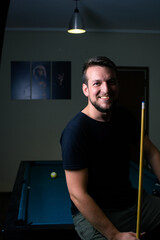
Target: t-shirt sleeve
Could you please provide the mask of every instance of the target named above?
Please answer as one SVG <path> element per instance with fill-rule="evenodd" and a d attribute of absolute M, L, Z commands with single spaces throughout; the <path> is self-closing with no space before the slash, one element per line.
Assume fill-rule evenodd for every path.
<path fill-rule="evenodd" d="M 86 142 L 85 140 L 83 131 L 79 130 L 75 130 L 68 128 L 63 131 L 60 141 L 62 154 L 63 168 L 67 170 L 75 170 L 82 169 L 87 167 L 87 158 L 86 153 L 87 155 L 86 146 Z"/>

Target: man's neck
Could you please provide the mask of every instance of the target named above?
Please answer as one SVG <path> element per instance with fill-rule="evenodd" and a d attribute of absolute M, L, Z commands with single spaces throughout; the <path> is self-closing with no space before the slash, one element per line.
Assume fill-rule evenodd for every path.
<path fill-rule="evenodd" d="M 95 109 L 94 110 L 93 112 L 92 108 L 91 110 L 88 104 L 82 111 L 82 112 L 91 118 L 97 121 L 104 122 L 109 122 L 111 117 L 112 112 L 113 111 L 109 110 L 106 112 L 101 112 Z"/>

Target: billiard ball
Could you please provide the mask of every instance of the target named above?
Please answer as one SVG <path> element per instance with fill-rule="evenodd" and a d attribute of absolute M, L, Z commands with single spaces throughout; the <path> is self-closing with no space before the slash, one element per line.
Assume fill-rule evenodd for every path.
<path fill-rule="evenodd" d="M 50 178 L 56 178 L 57 177 L 57 173 L 55 172 L 51 172 L 50 176 L 52 177 Z"/>

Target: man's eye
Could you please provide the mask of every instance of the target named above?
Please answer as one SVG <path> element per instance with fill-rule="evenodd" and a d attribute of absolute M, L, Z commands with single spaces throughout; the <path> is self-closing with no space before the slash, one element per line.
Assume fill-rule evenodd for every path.
<path fill-rule="evenodd" d="M 111 79 L 107 81 L 107 84 L 110 85 L 115 85 L 117 83 L 117 79 Z"/>
<path fill-rule="evenodd" d="M 94 86 L 99 86 L 101 84 L 98 82 L 93 83 Z"/>

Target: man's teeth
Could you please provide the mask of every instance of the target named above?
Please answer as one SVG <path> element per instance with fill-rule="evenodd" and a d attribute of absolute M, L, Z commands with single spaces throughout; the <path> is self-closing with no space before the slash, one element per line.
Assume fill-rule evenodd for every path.
<path fill-rule="evenodd" d="M 103 97 L 99 97 L 105 99 L 109 99 L 109 96 L 101 96 Z"/>

